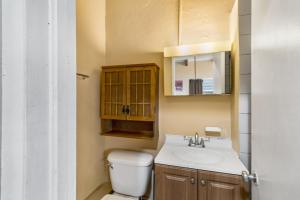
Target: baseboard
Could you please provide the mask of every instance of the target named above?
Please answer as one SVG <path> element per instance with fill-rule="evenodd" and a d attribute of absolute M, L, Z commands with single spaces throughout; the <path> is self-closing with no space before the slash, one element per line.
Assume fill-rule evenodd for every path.
<path fill-rule="evenodd" d="M 111 193 L 112 190 L 111 185 L 109 182 L 106 182 L 100 185 L 92 192 L 91 193 L 91 194 L 87 196 L 84 200 L 101 200 L 101 198 L 107 194 Z"/>

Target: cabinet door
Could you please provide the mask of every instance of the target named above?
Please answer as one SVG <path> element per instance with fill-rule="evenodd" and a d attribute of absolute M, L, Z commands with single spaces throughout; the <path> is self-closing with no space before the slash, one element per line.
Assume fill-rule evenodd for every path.
<path fill-rule="evenodd" d="M 209 180 L 207 184 L 208 193 L 207 200 L 240 200 L 239 195 L 239 185 L 237 185 L 226 183 L 210 181 Z"/>
<path fill-rule="evenodd" d="M 155 121 L 156 94 L 156 86 L 157 88 L 156 81 L 157 81 L 156 76 L 156 67 L 150 67 L 131 67 L 127 68 L 127 103 L 128 107 L 127 120 Z"/>
<path fill-rule="evenodd" d="M 200 171 L 198 173 L 198 200 L 246 200 L 247 198 L 247 192 L 244 187 L 244 185 L 242 181 L 240 176 L 220 173 L 217 173 Z"/>
<path fill-rule="evenodd" d="M 101 88 L 101 118 L 104 119 L 126 119 L 125 107 L 126 103 L 126 69 L 124 68 L 105 68 L 102 70 L 101 83 L 102 81 Z"/>
<path fill-rule="evenodd" d="M 155 199 L 158 200 L 197 200 L 197 170 L 167 166 L 163 165 L 155 165 Z"/>

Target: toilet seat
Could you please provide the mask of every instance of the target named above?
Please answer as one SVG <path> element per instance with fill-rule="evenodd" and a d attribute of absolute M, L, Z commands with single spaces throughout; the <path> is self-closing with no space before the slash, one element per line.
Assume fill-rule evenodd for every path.
<path fill-rule="evenodd" d="M 101 200 L 138 200 L 138 198 L 130 197 L 117 194 L 108 194 L 104 196 Z"/>

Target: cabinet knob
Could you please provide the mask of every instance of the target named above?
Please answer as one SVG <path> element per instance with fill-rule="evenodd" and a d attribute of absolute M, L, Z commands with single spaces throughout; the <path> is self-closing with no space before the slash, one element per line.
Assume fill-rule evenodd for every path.
<path fill-rule="evenodd" d="M 122 107 L 122 112 L 124 115 L 126 111 L 125 106 L 124 104 Z"/>
<path fill-rule="evenodd" d="M 127 115 L 130 113 L 130 108 L 127 104 L 125 111 Z"/>
<path fill-rule="evenodd" d="M 195 178 L 191 178 L 190 180 L 191 184 L 195 184 Z"/>
<path fill-rule="evenodd" d="M 206 181 L 204 180 L 202 180 L 200 181 L 201 185 L 206 185 Z"/>

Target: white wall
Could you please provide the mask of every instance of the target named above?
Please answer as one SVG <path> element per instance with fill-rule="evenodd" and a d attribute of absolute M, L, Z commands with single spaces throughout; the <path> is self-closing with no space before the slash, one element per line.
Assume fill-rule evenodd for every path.
<path fill-rule="evenodd" d="M 3 89 L 2 98 L 2 110 L 1 173 L 1 200 L 64 200 L 75 199 L 76 191 L 75 192 L 76 181 L 75 176 L 76 160 L 76 76 L 75 53 L 76 49 L 75 32 L 75 0 L 43 1 L 3 0 L 1 12 L 3 25 L 2 76 Z"/>
<path fill-rule="evenodd" d="M 248 169 L 250 169 L 251 163 L 251 110 L 251 0 L 239 0 L 238 3 L 239 7 L 238 11 L 239 15 L 239 50 L 240 68 L 239 72 L 240 76 L 240 82 L 239 107 L 239 121 L 240 143 L 240 157 L 242 161 Z"/>

